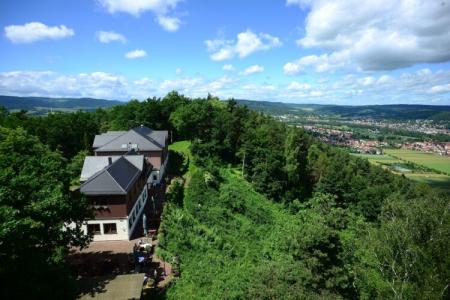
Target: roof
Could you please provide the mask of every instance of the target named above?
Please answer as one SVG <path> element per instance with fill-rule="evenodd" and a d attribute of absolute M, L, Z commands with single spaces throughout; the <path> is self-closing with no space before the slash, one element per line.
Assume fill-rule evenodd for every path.
<path fill-rule="evenodd" d="M 125 156 L 120 156 L 112 160 L 112 164 L 108 165 L 108 156 L 107 158 L 107 166 L 101 169 L 87 179 L 80 187 L 81 192 L 88 195 L 122 195 L 127 194 L 135 182 L 139 177 L 143 169 L 144 163 L 144 155 L 123 155 Z M 99 167 L 103 164 L 102 160 L 87 158 L 84 164 L 91 164 L 91 167 L 83 166 L 83 170 L 91 171 Z"/>
<path fill-rule="evenodd" d="M 122 156 L 86 156 L 84 162 L 83 167 L 81 172 L 80 181 L 83 182 L 87 180 L 96 173 L 100 171 L 109 165 L 109 158 L 113 163 Z M 143 170 L 143 161 L 142 156 L 138 155 L 126 155 L 125 158 L 137 168 L 141 171 Z"/>
<path fill-rule="evenodd" d="M 127 132 L 125 131 L 107 131 L 109 132 L 100 135 L 96 135 L 94 139 L 93 146 L 93 148 L 97 148 L 108 143 L 119 136 L 124 134 Z"/>
<path fill-rule="evenodd" d="M 96 135 L 94 140 L 93 147 L 96 151 L 102 152 L 113 151 L 125 151 L 131 148 L 136 148 L 140 151 L 160 151 L 164 149 L 166 145 L 168 135 L 168 131 L 165 130 L 161 131 L 154 130 L 144 126 L 139 126 L 127 131 L 109 131 L 106 133 L 100 135 Z"/>

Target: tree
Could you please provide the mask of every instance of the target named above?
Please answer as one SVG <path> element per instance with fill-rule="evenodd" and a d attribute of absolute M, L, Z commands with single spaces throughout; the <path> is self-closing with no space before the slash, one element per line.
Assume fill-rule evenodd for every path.
<path fill-rule="evenodd" d="M 286 137 L 284 152 L 285 163 L 284 170 L 286 173 L 288 184 L 288 189 L 291 189 L 290 201 L 301 196 L 309 196 L 311 184 L 310 185 L 309 175 L 307 172 L 307 163 L 308 149 L 310 145 L 309 137 L 302 131 L 296 128 L 290 128 Z"/>
<path fill-rule="evenodd" d="M 435 195 L 429 188 L 417 188 L 414 196 L 406 196 L 398 193 L 394 194 L 387 199 L 380 217 L 380 224 L 379 228 L 373 226 L 368 228 L 361 236 L 361 242 L 358 248 L 358 263 L 356 269 L 357 278 L 356 283 L 362 299 L 448 299 L 450 295 L 450 251 L 450 209 L 448 197 Z"/>
<path fill-rule="evenodd" d="M 80 183 L 80 176 L 82 169 L 84 163 L 85 157 L 89 155 L 89 151 L 85 150 L 81 150 L 77 155 L 72 158 L 70 162 L 67 166 L 67 170 L 70 177 L 70 184 L 73 185 L 79 185 Z"/>
<path fill-rule="evenodd" d="M 5 299 L 14 298 L 29 298 L 31 295 L 36 298 L 62 298 L 73 297 L 74 287 L 67 272 L 63 267 L 64 256 L 70 246 L 84 246 L 90 240 L 81 232 L 81 222 L 89 216 L 86 203 L 69 192 L 69 178 L 65 168 L 65 162 L 61 154 L 51 151 L 36 138 L 20 128 L 16 129 L 8 129 L 0 127 L 0 251 L 0 280 L 5 288 L 1 290 Z M 75 222 L 75 228 L 63 230 L 64 223 Z"/>

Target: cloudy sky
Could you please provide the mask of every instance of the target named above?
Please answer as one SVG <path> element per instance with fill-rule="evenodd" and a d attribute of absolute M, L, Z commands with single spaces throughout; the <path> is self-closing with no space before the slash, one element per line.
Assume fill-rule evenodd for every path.
<path fill-rule="evenodd" d="M 225 99 L 230 98 L 308 103 L 329 103 L 354 105 L 395 103 L 450 104 L 450 0 L 247 0 L 206 1 L 202 0 L 72 0 L 58 1 L 2 0 L 0 4 L 0 25 L 2 32 L 0 40 L 0 94 L 26 96 L 85 97 L 125 100 L 161 96 L 171 90 L 177 90 L 189 96 L 205 96 L 209 93 Z"/>

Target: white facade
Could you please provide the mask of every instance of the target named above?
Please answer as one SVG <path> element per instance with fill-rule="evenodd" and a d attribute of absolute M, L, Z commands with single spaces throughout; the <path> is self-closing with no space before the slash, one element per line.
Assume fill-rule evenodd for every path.
<path fill-rule="evenodd" d="M 147 186 L 144 186 L 128 217 L 122 218 L 96 219 L 89 220 L 84 224 L 82 225 L 82 229 L 85 234 L 88 234 L 88 225 L 92 228 L 94 227 L 99 230 L 93 234 L 93 241 L 100 241 L 123 240 L 129 240 L 131 236 L 137 225 L 138 224 L 142 224 L 138 221 L 142 218 L 142 213 L 147 202 L 148 198 L 148 193 Z M 109 226 L 111 229 L 111 224 L 115 224 L 115 233 L 108 233 L 107 231 Z M 73 223 L 68 225 L 69 228 L 74 228 L 75 225 Z"/>
<path fill-rule="evenodd" d="M 121 240 L 128 240 L 129 233 L 127 223 L 127 218 L 115 218 L 113 219 L 107 219 L 91 220 L 87 221 L 87 225 L 83 225 L 83 229 L 86 235 L 87 233 L 87 226 L 91 224 L 100 224 L 100 234 L 93 234 L 93 241 L 98 241 Z M 105 224 L 111 224 L 116 223 L 117 233 L 105 233 Z"/>

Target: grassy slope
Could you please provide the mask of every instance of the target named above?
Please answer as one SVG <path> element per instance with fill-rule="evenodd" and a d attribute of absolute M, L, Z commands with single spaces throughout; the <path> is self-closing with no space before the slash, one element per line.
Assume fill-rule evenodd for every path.
<path fill-rule="evenodd" d="M 250 184 L 245 180 L 234 170 L 223 167 L 220 171 L 223 180 L 220 184 L 216 197 L 200 206 L 196 203 L 187 203 L 188 201 L 195 202 L 195 197 L 189 199 L 186 195 L 184 207 L 167 204 L 162 227 L 165 233 L 163 255 L 169 256 L 179 255 L 182 262 L 181 266 L 182 276 L 173 287 L 169 290 L 167 295 L 169 299 L 214 299 L 241 298 L 245 296 L 249 282 L 253 280 L 258 267 L 266 265 L 268 255 L 272 261 L 293 259 L 283 254 L 281 245 L 289 245 L 292 235 L 302 231 L 298 218 L 286 212 L 281 205 L 271 202 L 262 195 L 254 191 Z M 183 142 L 172 145 L 171 149 L 187 152 L 187 143 Z M 194 180 L 186 189 L 187 195 L 194 184 Z M 189 211 L 188 207 L 194 207 L 194 212 Z"/>

